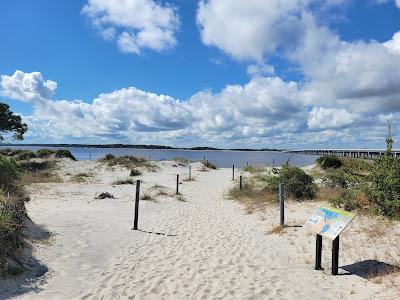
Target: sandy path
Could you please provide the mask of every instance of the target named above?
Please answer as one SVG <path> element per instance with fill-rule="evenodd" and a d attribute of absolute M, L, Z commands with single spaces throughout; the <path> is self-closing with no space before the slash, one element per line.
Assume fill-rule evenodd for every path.
<path fill-rule="evenodd" d="M 100 182 L 89 184 L 75 184 L 71 183 L 46 185 L 46 189 L 36 189 L 28 207 L 29 213 L 36 223 L 45 225 L 56 236 L 53 245 L 39 245 L 35 254 L 51 269 L 39 283 L 39 291 L 20 295 L 15 299 L 295 299 L 395 299 L 394 293 L 382 295 L 382 287 L 371 283 L 357 276 L 330 276 L 328 272 L 313 271 L 311 263 L 305 261 L 306 256 L 298 251 L 289 240 L 276 235 L 265 235 L 265 227 L 256 216 L 245 214 L 242 208 L 236 203 L 225 199 L 224 195 L 231 186 L 231 169 L 223 169 L 209 172 L 194 172 L 197 181 L 183 183 L 180 188 L 187 202 L 181 202 L 174 199 L 162 199 L 158 202 L 141 201 L 139 227 L 144 231 L 131 231 L 132 222 L 134 186 L 110 187 L 111 181 L 126 174 L 122 169 L 112 173 L 102 170 Z M 142 178 L 144 191 L 155 183 L 174 188 L 175 173 L 186 174 L 186 168 L 175 168 L 165 165 L 160 173 L 146 173 Z M 93 201 L 94 194 L 108 190 L 118 198 Z M 313 238 L 304 234 L 308 251 L 312 251 Z M 94 163 L 81 163 L 80 169 L 90 168 L 94 170 L 98 167 Z M 158 232 L 166 235 L 159 235 L 146 232 Z"/>

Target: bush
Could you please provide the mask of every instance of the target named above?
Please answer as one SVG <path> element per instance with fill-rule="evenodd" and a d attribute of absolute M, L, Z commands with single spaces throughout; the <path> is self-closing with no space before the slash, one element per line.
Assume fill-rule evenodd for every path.
<path fill-rule="evenodd" d="M 340 168 L 343 164 L 343 163 L 339 158 L 334 156 L 325 155 L 320 157 L 316 160 L 318 165 L 322 168 L 325 169 L 335 169 Z"/>
<path fill-rule="evenodd" d="M 107 192 L 103 192 L 101 193 L 96 197 L 94 198 L 97 199 L 104 199 L 108 198 L 113 199 L 115 198 L 114 195 L 111 194 Z"/>
<path fill-rule="evenodd" d="M 116 158 L 116 156 L 112 154 L 106 154 L 106 156 L 101 160 L 108 161 L 112 160 Z"/>
<path fill-rule="evenodd" d="M 76 161 L 76 158 L 72 155 L 70 151 L 65 149 L 60 149 L 55 152 L 55 157 L 58 158 L 70 158 L 72 160 Z"/>
<path fill-rule="evenodd" d="M 33 151 L 27 150 L 22 152 L 21 152 L 15 156 L 15 159 L 18 160 L 28 160 L 32 158 L 35 158 L 37 156 Z"/>
<path fill-rule="evenodd" d="M 363 182 L 362 177 L 358 175 L 352 174 L 350 170 L 348 170 L 345 168 L 341 168 L 332 171 L 324 177 L 322 182 L 325 187 L 334 188 L 353 188 L 359 184 Z"/>
<path fill-rule="evenodd" d="M 55 151 L 50 149 L 44 148 L 37 151 L 37 157 L 42 158 L 47 158 L 54 154 L 55 152 Z"/>
<path fill-rule="evenodd" d="M 20 175 L 21 175 L 19 167 L 13 159 L 6 158 L 5 156 L 0 155 L 0 190 L 4 192 L 14 192 L 16 189 L 16 181 L 20 179 Z"/>
<path fill-rule="evenodd" d="M 358 190 L 344 190 L 340 195 L 340 196 L 331 200 L 332 204 L 337 207 L 343 209 L 347 211 L 351 211 L 362 208 L 365 206 L 368 206 L 368 200 L 366 199 L 366 195 L 362 192 Z"/>
<path fill-rule="evenodd" d="M 142 175 L 142 172 L 141 171 L 136 169 L 132 169 L 130 172 L 130 176 L 131 176 L 133 177 Z"/>
<path fill-rule="evenodd" d="M 385 157 L 381 157 L 376 160 L 372 168 L 370 178 L 371 182 L 369 194 L 370 201 L 376 205 L 379 212 L 380 213 L 391 218 L 400 219 L 400 159 L 386 156 Z"/>
<path fill-rule="evenodd" d="M 268 183 L 269 189 L 274 191 L 278 191 L 279 187 L 279 183 L 285 183 L 285 194 L 298 200 L 305 199 L 314 199 L 316 195 L 316 185 L 315 185 L 312 177 L 299 168 L 294 166 L 284 165 L 280 171 L 278 176 L 273 176 L 268 179 Z"/>

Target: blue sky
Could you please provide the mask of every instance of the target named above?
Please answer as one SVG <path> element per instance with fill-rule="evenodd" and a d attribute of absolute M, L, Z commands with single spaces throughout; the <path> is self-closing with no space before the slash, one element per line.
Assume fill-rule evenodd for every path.
<path fill-rule="evenodd" d="M 400 65 L 400 37 L 394 35 L 400 31 L 400 3 L 393 0 L 322 0 L 292 0 L 250 1 L 245 5 L 240 0 L 176 1 L 137 0 L 123 1 L 100 0 L 78 1 L 13 1 L 0 2 L 0 47 L 1 101 L 8 103 L 14 111 L 22 115 L 30 129 L 25 142 L 148 143 L 189 146 L 208 145 L 223 147 L 358 147 L 384 147 L 385 119 L 391 119 L 396 139 L 400 99 L 400 76 L 394 73 Z"/>

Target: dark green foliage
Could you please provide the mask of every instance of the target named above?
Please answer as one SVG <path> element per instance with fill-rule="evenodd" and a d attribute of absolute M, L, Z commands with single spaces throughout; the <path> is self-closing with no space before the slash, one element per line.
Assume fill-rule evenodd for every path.
<path fill-rule="evenodd" d="M 26 132 L 27 130 L 27 126 L 26 124 L 22 122 L 22 120 L 20 116 L 16 115 L 9 109 L 9 105 L 0 102 L 0 141 L 4 140 L 3 133 L 9 132 L 13 133 L 13 138 L 17 140 L 23 140 L 23 136 Z"/>
<path fill-rule="evenodd" d="M 136 169 L 132 169 L 130 172 L 130 176 L 131 176 L 133 177 L 142 175 L 142 172 L 141 171 Z"/>
<path fill-rule="evenodd" d="M 325 187 L 334 188 L 351 188 L 356 186 L 361 183 L 363 179 L 361 176 L 354 174 L 349 170 L 345 168 L 338 168 L 340 169 L 335 169 L 328 173 L 323 179 L 323 184 Z"/>
<path fill-rule="evenodd" d="M 400 160 L 396 158 L 385 156 L 386 157 L 381 157 L 376 160 L 371 172 L 370 179 L 370 189 L 368 194 L 371 202 L 375 204 L 379 212 L 380 213 L 391 218 L 400 218 Z"/>
<path fill-rule="evenodd" d="M 359 198 L 359 194 L 360 192 L 356 190 L 343 190 L 343 191 L 340 195 L 340 196 L 332 200 L 332 204 L 337 207 L 343 209 L 347 211 L 352 211 L 357 209 L 362 208 L 362 204 L 358 198 Z"/>
<path fill-rule="evenodd" d="M 106 155 L 102 160 L 108 161 L 112 160 L 116 158 L 116 156 L 112 154 L 106 154 Z"/>
<path fill-rule="evenodd" d="M 54 154 L 55 152 L 55 151 L 50 149 L 44 148 L 37 151 L 37 157 L 42 158 L 47 158 Z"/>
<path fill-rule="evenodd" d="M 11 193 L 16 191 L 17 189 L 16 183 L 20 178 L 21 175 L 19 167 L 15 161 L 4 156 L 0 155 L 0 191 L 7 192 Z"/>
<path fill-rule="evenodd" d="M 319 157 L 317 160 L 318 165 L 322 168 L 325 169 L 335 169 L 340 168 L 343 164 L 341 160 L 337 157 L 333 156 L 326 155 Z"/>
<path fill-rule="evenodd" d="M 315 198 L 316 194 L 316 185 L 315 185 L 312 177 L 299 168 L 294 166 L 284 165 L 277 176 L 273 176 L 268 179 L 269 183 L 269 188 L 273 190 L 278 191 L 279 183 L 285 183 L 285 194 L 290 197 L 294 198 L 297 200 L 307 199 L 311 199 Z"/>
<path fill-rule="evenodd" d="M 55 157 L 58 158 L 69 158 L 75 161 L 76 161 L 76 158 L 72 155 L 70 151 L 65 149 L 60 149 L 55 152 Z"/>
<path fill-rule="evenodd" d="M 97 199 L 103 199 L 110 198 L 114 199 L 115 198 L 114 195 L 111 194 L 107 192 L 103 192 L 101 193 L 96 197 L 94 198 Z"/>

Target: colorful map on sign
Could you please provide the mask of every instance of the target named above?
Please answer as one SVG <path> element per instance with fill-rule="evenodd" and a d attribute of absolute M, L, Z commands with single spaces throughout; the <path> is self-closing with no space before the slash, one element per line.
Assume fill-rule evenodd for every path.
<path fill-rule="evenodd" d="M 355 218 L 356 214 L 352 213 L 342 210 L 328 207 L 324 206 L 318 208 L 315 214 L 311 216 L 308 221 L 302 226 L 312 232 L 328 238 L 333 240 L 342 232 L 351 221 Z"/>

